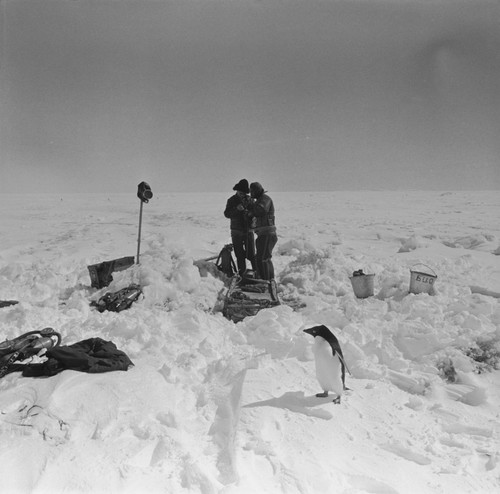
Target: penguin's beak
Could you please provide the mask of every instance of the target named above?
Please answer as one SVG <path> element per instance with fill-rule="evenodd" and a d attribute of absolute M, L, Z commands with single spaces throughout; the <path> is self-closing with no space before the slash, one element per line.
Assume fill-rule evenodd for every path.
<path fill-rule="evenodd" d="M 303 332 L 304 332 L 313 336 L 314 336 L 314 328 L 306 328 L 308 329 L 304 329 Z"/>

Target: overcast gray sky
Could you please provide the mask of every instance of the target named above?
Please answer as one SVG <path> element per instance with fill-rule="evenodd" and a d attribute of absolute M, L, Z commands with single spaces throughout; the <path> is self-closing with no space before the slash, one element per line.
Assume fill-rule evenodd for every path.
<path fill-rule="evenodd" d="M 0 149 L 2 191 L 53 192 L 127 192 L 146 179 L 156 191 L 228 191 L 242 177 L 261 182 L 269 191 L 364 189 L 489 189 L 500 188 L 500 3 L 495 0 L 403 0 L 399 1 L 269 0 L 1 0 Z"/>

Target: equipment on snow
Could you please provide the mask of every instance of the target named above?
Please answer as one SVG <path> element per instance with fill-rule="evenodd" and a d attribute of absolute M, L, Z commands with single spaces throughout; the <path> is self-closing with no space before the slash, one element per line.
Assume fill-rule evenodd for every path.
<path fill-rule="evenodd" d="M 125 270 L 134 264 L 134 256 L 129 256 L 109 261 L 105 261 L 100 263 L 88 266 L 88 268 L 91 280 L 91 286 L 95 288 L 102 288 L 109 285 L 113 279 L 112 274 L 114 272 Z"/>
<path fill-rule="evenodd" d="M 236 264 L 232 256 L 233 246 L 232 244 L 226 244 L 222 249 L 218 255 L 213 256 L 197 260 L 193 262 L 196 267 L 198 267 L 201 277 L 206 277 L 208 273 L 215 277 L 223 280 L 227 286 L 229 277 L 230 278 L 236 273 L 237 269 Z"/>
<path fill-rule="evenodd" d="M 425 293 L 431 295 L 435 294 L 434 284 L 437 278 L 437 275 L 432 268 L 426 265 L 421 263 L 417 263 L 410 268 L 410 278 L 409 293 L 416 294 Z M 424 266 L 427 270 L 432 272 L 432 274 L 425 271 L 413 270 L 417 266 Z"/>
<path fill-rule="evenodd" d="M 356 297 L 362 299 L 367 298 L 374 295 L 374 274 L 365 274 L 362 269 L 360 269 L 353 272 L 353 274 L 350 278 L 351 283 L 354 293 Z"/>
<path fill-rule="evenodd" d="M 11 372 L 19 370 L 27 364 L 15 363 L 40 354 L 53 347 L 60 345 L 62 339 L 60 334 L 49 327 L 40 330 L 36 330 L 25 333 L 11 340 L 6 340 L 0 344 L 0 378 Z"/>
<path fill-rule="evenodd" d="M 232 255 L 233 248 L 233 244 L 226 244 L 222 249 L 218 257 L 216 262 L 216 266 L 218 270 L 225 274 L 226 276 L 231 277 L 237 272 L 237 268 L 234 259 Z"/>
<path fill-rule="evenodd" d="M 234 322 L 238 322 L 249 316 L 255 315 L 261 310 L 279 305 L 281 305 L 277 292 L 277 288 L 275 280 L 264 280 L 251 277 L 245 277 L 235 276 L 231 281 L 229 288 L 225 296 L 223 308 L 222 312 L 224 316 Z"/>
<path fill-rule="evenodd" d="M 120 312 L 130 307 L 134 301 L 136 301 L 142 293 L 141 286 L 133 284 L 116 292 L 108 292 L 96 301 L 91 302 L 90 306 L 95 306 L 99 312 L 109 311 Z"/>

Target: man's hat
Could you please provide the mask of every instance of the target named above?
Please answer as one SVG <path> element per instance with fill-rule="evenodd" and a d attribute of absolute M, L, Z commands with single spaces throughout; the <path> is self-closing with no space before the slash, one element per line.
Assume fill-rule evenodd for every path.
<path fill-rule="evenodd" d="M 233 188 L 233 190 L 243 192 L 247 194 L 250 192 L 249 187 L 248 181 L 245 179 L 241 179 Z"/>
<path fill-rule="evenodd" d="M 250 184 L 250 192 L 252 197 L 254 198 L 258 198 L 264 193 L 264 189 L 262 185 L 258 182 L 254 182 Z"/>

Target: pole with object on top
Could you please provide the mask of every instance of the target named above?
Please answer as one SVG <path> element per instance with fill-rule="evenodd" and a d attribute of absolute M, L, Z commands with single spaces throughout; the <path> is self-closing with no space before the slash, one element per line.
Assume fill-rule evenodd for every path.
<path fill-rule="evenodd" d="M 137 196 L 140 200 L 140 209 L 139 222 L 138 237 L 137 250 L 136 263 L 139 264 L 140 254 L 140 246 L 141 236 L 142 220 L 143 204 L 149 202 L 153 195 L 151 188 L 146 182 L 141 182 L 138 186 Z"/>

